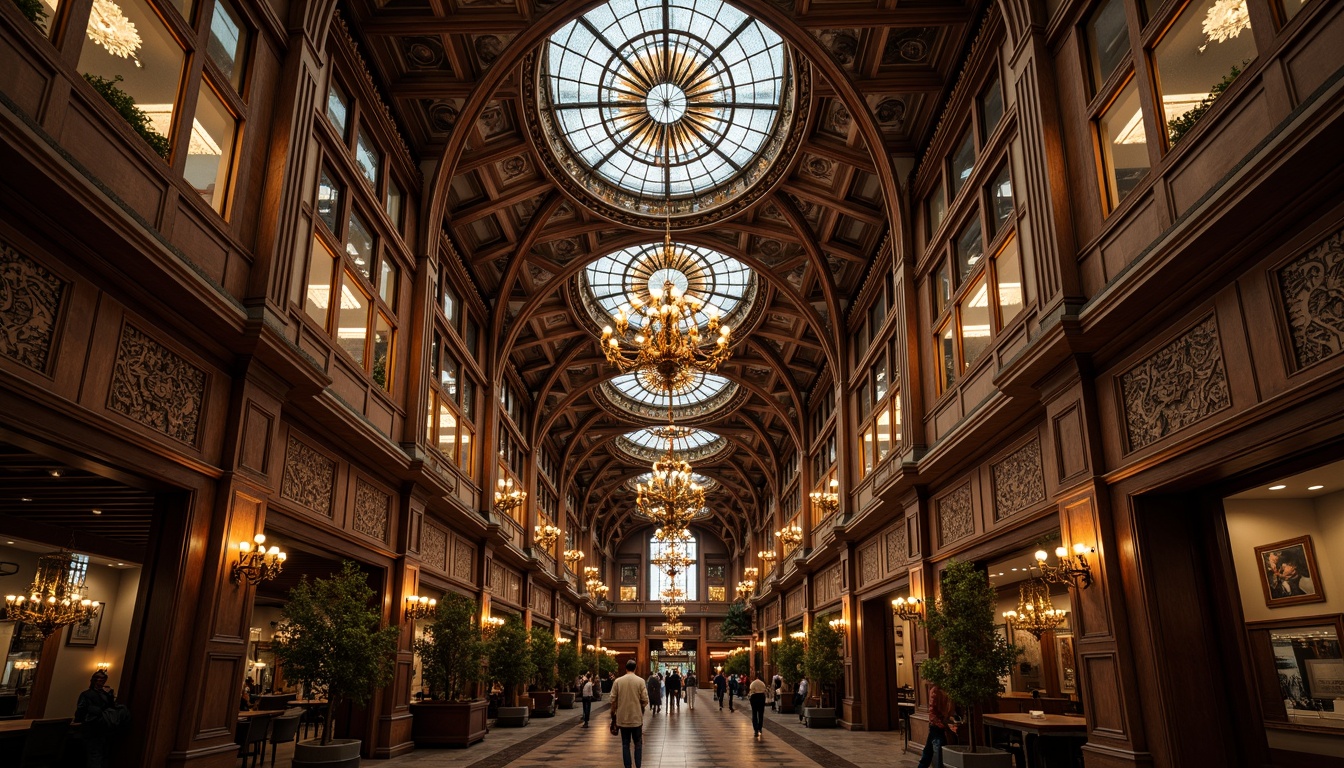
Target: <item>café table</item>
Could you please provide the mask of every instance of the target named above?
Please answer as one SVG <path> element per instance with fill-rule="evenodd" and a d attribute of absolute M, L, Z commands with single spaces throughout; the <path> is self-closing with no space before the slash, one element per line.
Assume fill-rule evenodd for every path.
<path fill-rule="evenodd" d="M 256 710 L 240 711 L 238 714 L 238 719 L 240 722 L 248 720 L 255 717 L 266 716 L 278 717 L 283 715 L 285 710 L 282 709 L 278 710 Z"/>
<path fill-rule="evenodd" d="M 999 713 L 982 716 L 987 743 L 994 743 L 993 734 L 994 729 L 1013 731 L 1020 734 L 1024 760 L 1027 768 L 1062 768 L 1073 764 L 1073 747 L 1086 742 L 1086 719 L 1080 716 L 1052 715 L 1035 718 L 1025 713 Z"/>

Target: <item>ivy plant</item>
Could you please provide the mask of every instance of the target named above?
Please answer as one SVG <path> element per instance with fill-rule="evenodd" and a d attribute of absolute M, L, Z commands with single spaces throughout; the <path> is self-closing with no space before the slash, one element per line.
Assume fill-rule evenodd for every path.
<path fill-rule="evenodd" d="M 118 75 L 111 79 L 88 73 L 84 73 L 84 78 L 122 117 L 136 133 L 140 135 L 158 155 L 167 160 L 171 149 L 169 139 L 156 131 L 148 115 L 137 106 L 134 99 L 116 84 L 123 81 L 123 76 Z"/>
<path fill-rule="evenodd" d="M 1169 120 L 1167 124 L 1170 146 L 1174 147 L 1212 106 L 1215 101 L 1225 92 L 1243 71 L 1242 67 L 1234 65 L 1228 75 L 1224 76 L 1221 81 L 1213 86 L 1207 96 L 1183 114 Z"/>

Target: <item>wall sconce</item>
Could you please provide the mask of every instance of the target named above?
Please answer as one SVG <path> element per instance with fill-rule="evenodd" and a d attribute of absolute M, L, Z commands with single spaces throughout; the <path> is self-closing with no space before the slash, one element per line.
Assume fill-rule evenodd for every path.
<path fill-rule="evenodd" d="M 566 549 L 563 553 L 563 559 L 572 572 L 579 561 L 583 561 L 585 554 L 582 550 L 574 549 Z"/>
<path fill-rule="evenodd" d="M 542 548 L 549 551 L 558 539 L 561 533 L 559 528 L 548 523 L 547 524 L 534 526 L 534 541 Z"/>
<path fill-rule="evenodd" d="M 1093 576 L 1086 555 L 1095 553 L 1095 548 L 1091 548 L 1081 543 L 1074 543 L 1072 556 L 1064 546 L 1056 547 L 1055 554 L 1059 562 L 1053 566 L 1046 563 L 1048 556 L 1044 550 L 1038 550 L 1034 555 L 1045 581 L 1070 585 L 1075 588 L 1086 589 L 1093 584 Z"/>
<path fill-rule="evenodd" d="M 586 650 L 590 652 L 595 651 L 596 647 L 592 644 L 587 644 L 586 646 Z"/>
<path fill-rule="evenodd" d="M 505 620 L 501 618 L 490 616 L 486 616 L 481 621 L 482 632 L 487 635 L 493 634 L 498 629 L 504 625 Z"/>
<path fill-rule="evenodd" d="M 557 644 L 562 645 L 570 643 L 572 639 L 565 637 L 557 638 Z"/>
<path fill-rule="evenodd" d="M 778 637 L 771 637 L 768 642 L 774 643 L 778 643 L 782 641 L 782 638 Z"/>
<path fill-rule="evenodd" d="M 108 662 L 100 662 L 96 664 L 96 669 L 99 671 L 106 672 L 111 669 L 111 664 Z"/>
<path fill-rule="evenodd" d="M 405 619 L 409 621 L 428 618 L 436 613 L 437 601 L 428 597 L 416 596 L 407 596 L 404 613 Z"/>
<path fill-rule="evenodd" d="M 848 621 L 842 618 L 838 618 L 829 621 L 828 623 L 832 630 L 841 631 L 848 627 Z"/>
<path fill-rule="evenodd" d="M 814 491 L 810 495 L 813 506 L 822 512 L 821 517 L 825 517 L 836 511 L 839 505 L 839 499 L 838 488 L 839 484 L 838 479 L 832 479 L 829 484 L 829 488 L 828 492 Z"/>
<path fill-rule="evenodd" d="M 907 621 L 917 621 L 921 619 L 923 615 L 923 602 L 918 598 L 910 597 L 912 598 L 897 598 L 892 601 L 893 610 L 898 618 Z"/>
<path fill-rule="evenodd" d="M 232 568 L 231 579 L 235 584 L 244 581 L 250 584 L 256 584 L 262 581 L 275 579 L 280 573 L 288 554 L 273 545 L 268 549 L 264 546 L 266 539 L 265 534 L 257 534 L 252 542 L 243 541 L 238 544 L 238 560 Z"/>
<path fill-rule="evenodd" d="M 759 577 L 759 569 L 755 567 L 745 567 L 743 573 L 745 580 L 754 582 Z"/>
<path fill-rule="evenodd" d="M 498 482 L 496 491 L 494 495 L 494 510 L 501 515 L 508 515 L 515 509 L 523 504 L 527 497 L 527 493 L 515 486 L 512 478 L 502 478 Z"/>
<path fill-rule="evenodd" d="M 31 670 L 36 668 L 39 662 L 32 660 L 18 660 L 13 663 L 13 668 L 21 670 Z"/>
<path fill-rule="evenodd" d="M 806 637 L 806 633 L 802 631 L 797 631 L 789 634 L 790 637 L 797 640 L 804 640 Z"/>
<path fill-rule="evenodd" d="M 775 532 L 776 538 L 781 541 L 786 548 L 791 548 L 798 545 L 802 540 L 803 534 L 801 528 L 794 523 L 780 530 Z"/>
<path fill-rule="evenodd" d="M 762 550 L 757 553 L 758 559 L 766 563 L 767 567 L 773 564 L 777 556 L 775 551 L 772 549 L 770 550 Z"/>

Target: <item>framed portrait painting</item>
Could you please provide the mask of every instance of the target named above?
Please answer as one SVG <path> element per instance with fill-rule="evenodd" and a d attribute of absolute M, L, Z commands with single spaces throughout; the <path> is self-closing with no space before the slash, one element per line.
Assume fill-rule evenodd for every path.
<path fill-rule="evenodd" d="M 72 624 L 68 631 L 66 646 L 96 646 L 103 614 L 101 609 L 91 618 L 80 623 Z"/>
<path fill-rule="evenodd" d="M 1267 606 L 1273 608 L 1282 606 L 1326 601 L 1310 536 L 1305 535 L 1295 538 L 1255 547 L 1257 566 Z"/>

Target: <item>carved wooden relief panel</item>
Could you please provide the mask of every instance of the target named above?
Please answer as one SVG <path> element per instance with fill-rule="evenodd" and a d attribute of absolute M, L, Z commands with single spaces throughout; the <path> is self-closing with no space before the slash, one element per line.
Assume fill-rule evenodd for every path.
<path fill-rule="evenodd" d="M 779 609 L 778 602 L 773 600 L 765 606 L 763 613 L 764 626 L 772 626 L 779 623 Z"/>
<path fill-rule="evenodd" d="M 886 556 L 887 556 L 886 569 L 894 571 L 904 564 L 908 557 L 908 539 L 904 519 L 901 522 L 885 534 Z"/>
<path fill-rule="evenodd" d="M 786 595 L 785 602 L 785 612 L 786 618 L 791 619 L 803 614 L 805 607 L 805 596 L 803 588 L 800 587 L 793 590 Z"/>
<path fill-rule="evenodd" d="M 0 242 L 0 315 L 0 354 L 36 371 L 46 372 L 51 355 L 56 329 L 67 284 L 39 263 L 16 250 L 6 243 Z"/>
<path fill-rule="evenodd" d="M 382 542 L 386 541 L 388 531 L 391 501 L 392 497 L 362 479 L 356 479 L 353 528 L 357 532 Z"/>
<path fill-rule="evenodd" d="M 333 498 L 336 470 L 336 463 L 292 435 L 288 436 L 280 497 L 290 500 L 327 517 L 332 517 Z"/>
<path fill-rule="evenodd" d="M 189 445 L 195 445 L 204 402 L 207 377 L 204 371 L 133 326 L 126 324 L 122 329 L 108 395 L 107 408 L 160 433 Z"/>
<path fill-rule="evenodd" d="M 566 627 L 575 627 L 577 618 L 577 607 L 572 603 L 561 601 L 559 608 L 559 618 L 562 625 Z"/>
<path fill-rule="evenodd" d="M 592 617 L 587 614 L 582 614 L 580 617 L 579 627 L 581 632 L 586 636 L 590 636 L 592 633 Z"/>
<path fill-rule="evenodd" d="M 991 467 L 991 471 L 994 493 L 994 520 L 1003 520 L 1044 500 L 1046 496 L 1041 449 L 1039 438 L 1034 438 Z"/>
<path fill-rule="evenodd" d="M 814 594 L 814 605 L 822 605 L 839 599 L 841 592 L 841 583 L 842 576 L 841 565 L 837 563 L 823 571 L 814 582 L 813 586 Z"/>
<path fill-rule="evenodd" d="M 873 541 L 858 551 L 858 575 L 860 587 L 864 587 L 880 579 L 881 573 L 880 553 L 877 541 Z"/>
<path fill-rule="evenodd" d="M 1298 368 L 1304 368 L 1340 353 L 1344 348 L 1344 303 L 1340 300 L 1344 287 L 1344 229 L 1332 234 L 1314 248 L 1278 270 L 1279 297 L 1289 330 L 1295 363 Z"/>
<path fill-rule="evenodd" d="M 487 573 L 487 590 L 492 596 L 499 597 L 503 597 L 506 586 L 506 579 L 503 566 L 494 560 L 490 560 L 488 564 Z"/>
<path fill-rule="evenodd" d="M 1216 321 L 1212 314 L 1196 326 L 1121 376 L 1120 385 L 1129 450 L 1140 449 L 1231 406 L 1231 398 Z"/>
<path fill-rule="evenodd" d="M 969 480 L 937 501 L 937 520 L 940 546 L 945 546 L 950 543 L 972 535 L 974 530 L 972 489 Z"/>
<path fill-rule="evenodd" d="M 455 536 L 454 541 L 452 574 L 454 578 L 470 583 L 474 583 L 474 562 L 475 548 L 469 543 Z"/>
<path fill-rule="evenodd" d="M 637 640 L 639 636 L 639 626 L 638 621 L 623 620 L 614 622 L 614 636 L 616 640 Z"/>
<path fill-rule="evenodd" d="M 433 523 L 426 521 L 423 526 L 421 541 L 421 559 L 423 564 L 436 569 L 441 572 L 447 572 L 447 550 L 448 534 L 446 530 Z"/>
<path fill-rule="evenodd" d="M 549 589 L 539 585 L 534 585 L 531 590 L 530 599 L 530 608 L 535 612 L 547 617 L 552 616 L 552 608 L 553 592 Z"/>
<path fill-rule="evenodd" d="M 503 597 L 516 605 L 522 605 L 522 575 L 511 569 L 506 568 L 505 571 L 506 582 Z"/>
<path fill-rule="evenodd" d="M 708 639 L 711 641 L 721 641 L 725 639 L 722 630 L 721 624 L 717 622 L 710 622 L 708 629 Z"/>

